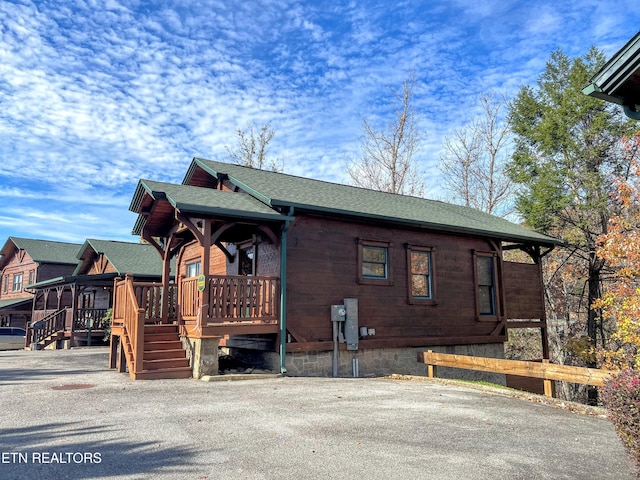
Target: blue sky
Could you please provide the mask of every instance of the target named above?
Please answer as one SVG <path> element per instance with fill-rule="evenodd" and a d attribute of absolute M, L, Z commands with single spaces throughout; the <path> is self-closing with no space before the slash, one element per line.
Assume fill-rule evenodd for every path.
<path fill-rule="evenodd" d="M 469 122 L 477 112 L 477 97 L 486 92 L 512 97 L 524 84 L 534 84 L 551 52 L 559 48 L 572 57 L 582 55 L 594 44 L 610 57 L 640 29 L 640 11 L 636 0 L 527 1 L 483 0 L 378 1 L 217 0 L 183 1 L 124 0 L 1 0 L 0 5 L 0 244 L 11 236 L 82 242 L 88 237 L 137 241 L 130 233 L 136 217 L 127 209 L 139 178 L 180 183 L 193 156 L 229 161 L 225 146 L 236 147 L 236 130 L 269 122 L 275 131 L 269 155 L 282 161 L 286 173 L 346 183 L 345 163 L 359 154 L 362 118 L 382 125 L 389 120 L 390 88 L 399 89 L 411 70 L 416 73 L 415 107 L 426 139 L 416 158 L 424 175 L 429 197 L 442 198 L 437 166 L 444 137 Z"/>

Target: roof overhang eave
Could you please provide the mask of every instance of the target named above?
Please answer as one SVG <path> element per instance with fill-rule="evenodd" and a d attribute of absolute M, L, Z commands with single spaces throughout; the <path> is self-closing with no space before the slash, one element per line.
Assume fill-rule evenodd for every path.
<path fill-rule="evenodd" d="M 359 218 L 365 220 L 375 220 L 396 225 L 417 228 L 415 227 L 451 233 L 470 235 L 480 235 L 484 237 L 491 238 L 500 239 L 501 241 L 553 247 L 565 244 L 563 241 L 532 231 L 532 236 L 504 233 L 488 230 L 452 226 L 433 222 L 427 222 L 416 220 L 354 212 L 346 210 L 313 207 L 303 204 L 289 202 L 285 203 L 274 200 L 274 204 L 280 207 L 294 207 L 297 212 L 305 211 L 319 213 L 327 213 L 352 218 Z"/>
<path fill-rule="evenodd" d="M 626 115 L 637 119 L 638 112 L 635 103 L 640 103 L 624 97 L 620 92 L 620 90 L 630 78 L 640 70 L 640 31 L 622 47 L 594 76 L 589 84 L 582 89 L 583 94 L 606 101 L 624 106 Z"/>
<path fill-rule="evenodd" d="M 248 220 L 270 221 L 277 222 L 284 222 L 294 218 L 283 214 L 275 213 L 267 213 L 255 212 L 238 209 L 202 206 L 202 205 L 183 204 L 171 201 L 172 205 L 181 213 L 196 215 L 201 215 L 209 217 L 218 217 L 230 219 L 237 218 Z"/>
<path fill-rule="evenodd" d="M 91 275 L 75 275 L 58 277 L 46 280 L 25 286 L 25 288 L 30 290 L 74 283 L 80 283 L 84 284 L 88 283 L 112 280 L 114 278 L 119 275 L 116 271 L 115 272 L 107 273 Z"/>

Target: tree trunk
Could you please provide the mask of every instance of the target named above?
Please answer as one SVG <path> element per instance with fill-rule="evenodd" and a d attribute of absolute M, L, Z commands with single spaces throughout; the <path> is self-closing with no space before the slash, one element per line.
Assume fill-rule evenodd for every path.
<path fill-rule="evenodd" d="M 600 320 L 600 316 L 597 310 L 590 308 L 593 304 L 601 295 L 601 277 L 602 261 L 596 257 L 595 252 L 591 252 L 590 256 L 588 278 L 588 301 L 587 324 L 587 332 L 590 343 L 594 350 L 593 354 L 589 356 L 587 366 L 591 368 L 597 368 L 595 353 L 598 343 L 598 324 Z M 596 387 L 588 386 L 588 405 L 597 405 L 598 401 L 598 392 Z M 604 339 L 602 341 L 604 345 Z"/>

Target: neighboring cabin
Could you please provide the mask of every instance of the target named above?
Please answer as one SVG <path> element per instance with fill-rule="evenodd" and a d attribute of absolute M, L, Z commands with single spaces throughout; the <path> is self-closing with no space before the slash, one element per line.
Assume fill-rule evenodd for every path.
<path fill-rule="evenodd" d="M 0 251 L 0 309 L 1 325 L 25 328 L 31 319 L 33 293 L 25 288 L 27 285 L 63 275 L 68 275 L 76 268 L 77 262 L 76 255 L 80 246 L 79 244 L 13 237 L 9 237 Z"/>
<path fill-rule="evenodd" d="M 151 245 L 138 243 L 92 239 L 87 239 L 83 245 L 76 248 L 75 257 L 76 261 L 75 268 L 69 275 L 64 275 L 31 284 L 29 288 L 35 292 L 32 313 L 36 331 L 32 339 L 32 348 L 41 348 L 55 342 L 59 345 L 67 340 L 70 346 L 100 342 L 105 334 L 107 310 L 112 307 L 114 279 L 130 274 L 142 281 L 152 282 L 161 279 L 163 262 Z"/>
<path fill-rule="evenodd" d="M 185 346 L 189 349 L 194 376 L 217 373 L 217 359 L 202 360 L 215 344 L 228 347 L 233 355 L 294 375 L 330 375 L 334 368 L 339 375 L 374 375 L 388 373 L 422 373 L 423 366 L 416 362 L 416 351 L 429 348 L 500 358 L 509 326 L 539 327 L 547 341 L 540 261 L 559 241 L 475 209 L 418 198 L 391 194 L 195 158 L 181 185 L 141 180 L 129 208 L 140 215 L 133 231 L 155 246 L 166 263 L 176 257 L 178 274 L 174 285 L 165 274 L 160 296 L 167 299 L 155 321 L 177 325 Z M 133 378 L 144 378 L 151 364 L 139 360 L 145 333 L 123 306 L 124 294 L 115 296 L 114 345 L 122 339 L 122 361 L 126 360 Z M 350 321 L 335 323 L 341 334 L 335 335 L 331 316 L 342 309 L 331 305 L 342 305 Z M 530 260 L 520 263 L 505 261 L 505 251 L 522 250 Z M 135 278 L 127 288 L 135 291 Z"/>

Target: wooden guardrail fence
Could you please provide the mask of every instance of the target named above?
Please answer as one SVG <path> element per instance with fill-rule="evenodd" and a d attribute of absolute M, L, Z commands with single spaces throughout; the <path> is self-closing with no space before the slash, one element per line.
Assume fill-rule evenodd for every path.
<path fill-rule="evenodd" d="M 537 378 L 544 380 L 544 392 L 546 396 L 552 396 L 552 380 L 564 381 L 595 386 L 602 386 L 607 378 L 615 372 L 608 370 L 552 364 L 547 360 L 543 360 L 542 363 L 514 360 L 510 360 L 439 353 L 429 350 L 425 352 L 418 352 L 418 362 L 428 365 L 428 377 L 436 377 L 436 366 L 450 367 Z"/>

